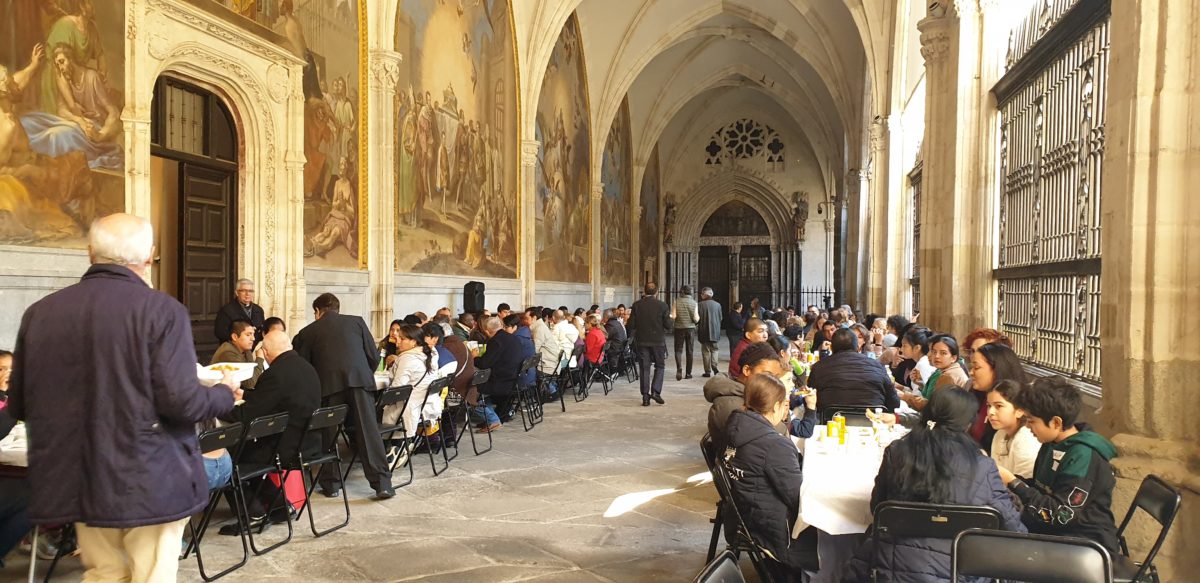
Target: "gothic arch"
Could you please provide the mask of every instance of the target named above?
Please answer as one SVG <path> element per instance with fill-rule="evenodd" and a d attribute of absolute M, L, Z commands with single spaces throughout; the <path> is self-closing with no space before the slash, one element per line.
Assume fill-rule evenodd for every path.
<path fill-rule="evenodd" d="M 726 203 L 736 200 L 747 202 L 759 212 L 767 225 L 772 242 L 776 244 L 794 243 L 794 231 L 790 226 L 792 214 L 787 201 L 777 186 L 760 173 L 737 168 L 716 171 L 696 182 L 681 200 L 687 201 L 688 205 L 678 205 L 673 240 L 667 249 L 672 251 L 698 248 L 703 225 L 713 213 Z"/>

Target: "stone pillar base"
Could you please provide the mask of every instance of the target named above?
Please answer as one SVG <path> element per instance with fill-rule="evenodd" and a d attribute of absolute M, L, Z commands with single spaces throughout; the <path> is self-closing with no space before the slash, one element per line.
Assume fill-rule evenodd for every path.
<path fill-rule="evenodd" d="M 1113 513 L 1118 526 L 1129 508 L 1144 476 L 1154 474 L 1181 492 L 1183 500 L 1181 509 L 1159 554 L 1155 560 L 1162 581 L 1182 581 L 1192 579 L 1182 574 L 1200 572 L 1200 553 L 1195 553 L 1195 541 L 1200 540 L 1200 470 L 1200 447 L 1190 442 L 1170 441 L 1129 434 L 1119 434 L 1112 439 L 1120 455 L 1112 461 L 1117 478 L 1117 486 L 1113 496 Z M 1142 561 L 1154 542 L 1159 532 L 1159 524 L 1139 510 L 1125 533 L 1133 560 Z"/>

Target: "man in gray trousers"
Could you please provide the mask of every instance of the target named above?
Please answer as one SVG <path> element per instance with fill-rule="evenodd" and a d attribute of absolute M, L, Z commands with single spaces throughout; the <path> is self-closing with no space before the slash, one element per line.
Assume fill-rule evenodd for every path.
<path fill-rule="evenodd" d="M 713 292 L 711 288 L 705 287 L 700 292 L 700 301 L 698 305 L 699 318 L 697 332 L 701 348 L 704 371 L 702 376 L 706 378 L 716 375 L 719 369 L 719 342 L 721 335 L 722 306 L 713 297 Z"/>
<path fill-rule="evenodd" d="M 696 336 L 696 326 L 699 320 L 696 301 L 691 297 L 691 287 L 685 284 L 680 290 L 680 296 L 676 299 L 672 309 L 672 316 L 674 323 L 674 338 L 675 360 L 677 371 L 676 377 L 679 381 L 685 378 L 692 378 L 693 357 L 694 343 Z M 681 363 L 681 358 L 686 351 L 686 376 L 685 370 Z"/>

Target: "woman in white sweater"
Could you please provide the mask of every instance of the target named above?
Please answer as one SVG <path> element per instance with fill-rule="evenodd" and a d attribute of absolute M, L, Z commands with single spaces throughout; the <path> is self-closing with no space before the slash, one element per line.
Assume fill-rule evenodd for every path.
<path fill-rule="evenodd" d="M 421 417 L 421 404 L 425 402 L 426 392 L 430 384 L 439 377 L 438 353 L 427 345 L 421 328 L 414 325 L 403 325 L 400 330 L 397 346 L 399 355 L 389 368 L 390 387 L 398 387 L 410 385 L 414 388 L 407 408 L 403 403 L 390 406 L 384 410 L 384 423 L 389 425 L 395 423 L 403 408 L 406 437 L 413 437 Z M 440 418 L 443 406 L 442 396 L 430 396 L 429 401 L 425 403 L 424 419 L 435 420 Z"/>
<path fill-rule="evenodd" d="M 991 455 L 998 465 L 1018 476 L 1032 476 L 1036 458 L 1041 444 L 1025 424 L 1025 413 L 1011 405 L 1015 395 L 1025 389 L 1017 382 L 1010 380 L 1002 380 L 995 384 L 987 396 L 988 408 L 988 421 L 996 432 L 992 438 Z"/>

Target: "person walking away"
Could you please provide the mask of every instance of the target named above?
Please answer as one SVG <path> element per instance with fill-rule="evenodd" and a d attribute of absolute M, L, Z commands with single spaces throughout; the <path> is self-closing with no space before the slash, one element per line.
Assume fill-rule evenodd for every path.
<path fill-rule="evenodd" d="M 7 409 L 14 418 L 26 421 L 29 438 L 29 478 L 32 494 L 28 515 L 34 525 L 74 523 L 88 581 L 175 582 L 183 530 L 188 518 L 203 509 L 208 501 L 207 481 L 194 424 L 230 413 L 241 392 L 227 372 L 215 387 L 202 386 L 196 376 L 196 356 L 188 311 L 178 301 L 149 287 L 145 280 L 153 258 L 154 233 L 148 220 L 125 214 L 113 214 L 96 220 L 90 227 L 88 252 L 91 266 L 79 282 L 44 298 L 26 309 L 18 333 Z M 64 358 L 64 347 L 72 347 L 69 357 Z"/>
<path fill-rule="evenodd" d="M 350 412 L 347 423 L 352 424 L 357 449 L 363 456 L 363 471 L 378 500 L 395 496 L 376 416 L 374 393 L 377 389 L 373 373 L 380 359 L 377 345 L 362 317 L 340 314 L 340 300 L 333 293 L 323 293 L 312 302 L 315 320 L 300 331 L 293 340 L 294 350 L 315 368 L 321 380 L 323 406 L 350 405 Z M 323 466 L 319 479 L 324 496 L 334 497 L 340 494 L 340 489 L 334 485 L 331 466 Z M 336 438 L 336 428 L 332 428 L 324 435 L 323 446 L 331 448 Z"/>
<path fill-rule="evenodd" d="M 701 346 L 702 362 L 704 368 L 703 377 L 708 378 L 717 374 L 719 367 L 719 340 L 721 336 L 721 327 L 722 307 L 713 297 L 713 292 L 712 288 L 704 287 L 700 294 L 701 300 L 698 305 L 698 318 L 697 335 Z"/>
<path fill-rule="evenodd" d="M 676 377 L 677 381 L 686 378 L 692 378 L 693 357 L 694 345 L 696 337 L 696 327 L 699 320 L 699 316 L 696 302 L 691 296 L 691 287 L 685 284 L 680 290 L 681 296 L 677 298 L 672 309 L 672 317 L 674 321 L 674 337 L 675 361 L 677 372 Z M 681 365 L 681 358 L 682 354 L 686 354 L 686 371 Z"/>
<path fill-rule="evenodd" d="M 747 318 L 744 312 L 743 304 L 740 302 L 734 302 L 726 320 L 726 332 L 729 342 L 729 348 L 731 355 L 736 347 L 741 341 L 744 335 L 744 329 Z"/>
<path fill-rule="evenodd" d="M 652 399 L 661 405 L 665 403 L 661 396 L 666 352 L 665 336 L 673 327 L 673 322 L 668 305 L 656 297 L 657 287 L 653 282 L 645 285 L 643 297 L 633 304 L 627 326 L 637 345 L 641 371 L 640 381 L 643 406 L 648 406 Z M 651 378 L 651 364 L 653 364 L 653 375 Z"/>

